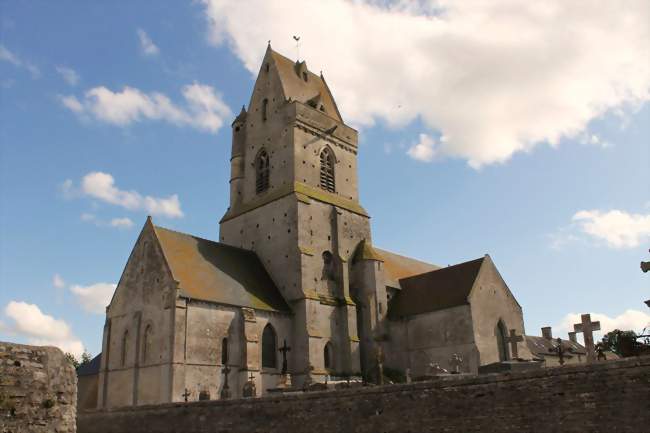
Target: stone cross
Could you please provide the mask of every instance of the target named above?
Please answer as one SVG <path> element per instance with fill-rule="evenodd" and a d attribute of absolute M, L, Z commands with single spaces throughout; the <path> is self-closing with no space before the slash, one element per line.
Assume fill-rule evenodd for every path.
<path fill-rule="evenodd" d="M 517 359 L 518 357 L 518 348 L 517 343 L 519 342 L 523 342 L 524 340 L 523 336 L 519 335 L 516 334 L 516 330 L 512 329 L 511 328 L 509 337 L 505 337 L 505 341 L 510 344 L 511 352 L 512 359 Z"/>
<path fill-rule="evenodd" d="M 581 323 L 577 324 L 574 324 L 574 332 L 582 332 L 583 334 L 584 341 L 587 354 L 587 362 L 591 363 L 596 360 L 595 353 L 595 349 L 593 337 L 593 331 L 597 331 L 601 329 L 599 321 L 593 322 L 591 320 L 590 314 L 581 314 Z"/>
<path fill-rule="evenodd" d="M 286 340 L 285 338 L 283 346 L 278 349 L 279 352 L 281 352 L 283 357 L 282 368 L 281 374 L 286 375 L 287 373 L 287 352 L 291 351 L 291 349 L 287 344 Z"/>
<path fill-rule="evenodd" d="M 188 398 L 191 394 L 187 388 L 185 388 L 185 392 L 182 395 L 183 398 L 184 396 L 184 401 L 187 402 L 188 402 Z"/>
<path fill-rule="evenodd" d="M 454 353 L 449 363 L 452 370 L 452 374 L 458 374 L 461 372 L 460 369 L 462 365 L 463 361 L 462 357 L 458 354 Z"/>
<path fill-rule="evenodd" d="M 227 363 L 223 368 L 222 370 L 224 375 L 224 384 L 221 391 L 220 396 L 221 399 L 228 399 L 231 397 L 231 393 L 229 389 L 228 378 L 228 376 L 231 370 L 228 366 Z"/>

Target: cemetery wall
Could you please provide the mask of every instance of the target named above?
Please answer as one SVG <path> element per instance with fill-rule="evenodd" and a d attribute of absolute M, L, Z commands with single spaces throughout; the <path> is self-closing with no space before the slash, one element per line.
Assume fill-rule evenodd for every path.
<path fill-rule="evenodd" d="M 329 391 L 241 400 L 180 403 L 80 413 L 78 417 L 79 433 L 168 433 L 181 431 L 185 433 L 294 432 L 416 433 L 429 432 L 531 432 L 535 433 L 634 432 L 645 431 L 650 424 L 650 356 L 585 365 L 570 366 L 518 373 L 466 377 L 456 376 L 424 382 L 370 388 Z"/>
<path fill-rule="evenodd" d="M 39 347 L 0 342 L 0 433 L 74 433 L 76 429 L 76 402 L 77 382 L 74 368 L 59 349 L 52 347 Z"/>

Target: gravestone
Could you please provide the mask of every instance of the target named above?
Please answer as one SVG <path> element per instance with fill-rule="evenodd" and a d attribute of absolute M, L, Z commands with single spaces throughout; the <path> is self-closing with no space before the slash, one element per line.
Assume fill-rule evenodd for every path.
<path fill-rule="evenodd" d="M 228 378 L 229 374 L 231 370 L 228 366 L 229 365 L 225 365 L 223 369 L 224 379 L 224 384 L 221 391 L 220 396 L 221 399 L 230 399 L 231 397 L 231 393 L 229 389 Z"/>
<path fill-rule="evenodd" d="M 593 331 L 597 331 L 600 330 L 600 321 L 592 322 L 589 314 L 581 314 L 581 323 L 573 325 L 575 332 L 582 332 L 586 350 L 587 360 L 588 363 L 592 363 L 596 361 L 594 341 L 593 338 Z"/>
<path fill-rule="evenodd" d="M 246 398 L 256 397 L 256 386 L 254 380 L 254 376 L 252 372 L 251 371 L 249 379 L 245 384 L 242 391 L 243 397 Z"/>
<path fill-rule="evenodd" d="M 524 340 L 523 336 L 519 335 L 517 335 L 515 330 L 511 328 L 509 336 L 505 338 L 505 341 L 510 344 L 511 352 L 511 356 L 514 360 L 515 359 L 519 358 L 518 353 L 518 348 L 517 343 L 519 342 L 523 342 Z"/>
<path fill-rule="evenodd" d="M 455 353 L 454 353 L 451 358 L 449 363 L 450 365 L 452 375 L 453 374 L 459 374 L 461 373 L 461 369 L 463 362 L 463 360 L 461 356 Z"/>

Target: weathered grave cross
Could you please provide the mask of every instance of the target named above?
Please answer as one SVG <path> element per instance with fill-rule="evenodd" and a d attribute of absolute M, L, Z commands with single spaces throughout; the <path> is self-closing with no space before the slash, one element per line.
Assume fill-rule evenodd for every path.
<path fill-rule="evenodd" d="M 287 346 L 286 339 L 285 339 L 282 347 L 281 347 L 277 350 L 282 353 L 283 357 L 282 368 L 281 374 L 285 375 L 286 373 L 287 375 L 287 352 L 291 352 L 291 347 Z"/>
<path fill-rule="evenodd" d="M 558 337 L 556 340 L 558 346 L 554 349 L 550 349 L 553 351 L 557 353 L 558 354 L 559 362 L 560 365 L 564 365 L 565 361 L 564 360 L 564 355 L 565 351 L 563 346 L 562 343 L 562 339 Z"/>
<path fill-rule="evenodd" d="M 449 363 L 451 368 L 451 373 L 454 374 L 460 374 L 463 361 L 462 357 L 458 354 L 454 353 L 451 358 Z"/>
<path fill-rule="evenodd" d="M 184 394 L 182 394 L 182 397 L 184 397 L 184 401 L 187 402 L 188 402 L 188 398 L 191 394 L 187 388 L 186 387 Z"/>
<path fill-rule="evenodd" d="M 517 343 L 519 342 L 523 342 L 524 340 L 523 336 L 519 335 L 517 335 L 515 330 L 511 328 L 509 337 L 505 337 L 505 341 L 510 344 L 511 351 L 511 355 L 512 359 L 517 359 L 518 357 L 518 350 Z"/>
<path fill-rule="evenodd" d="M 228 399 L 232 396 L 231 395 L 229 388 L 228 380 L 228 376 L 231 370 L 228 366 L 227 363 L 223 368 L 222 370 L 224 375 L 224 384 L 222 388 L 221 393 L 220 395 L 221 399 Z"/>
<path fill-rule="evenodd" d="M 599 321 L 592 322 L 591 319 L 590 314 L 581 314 L 581 323 L 577 324 L 574 324 L 574 332 L 583 332 L 583 337 L 587 354 L 587 362 L 591 363 L 596 360 L 595 355 L 595 349 L 593 337 L 593 331 L 597 331 L 601 329 Z"/>

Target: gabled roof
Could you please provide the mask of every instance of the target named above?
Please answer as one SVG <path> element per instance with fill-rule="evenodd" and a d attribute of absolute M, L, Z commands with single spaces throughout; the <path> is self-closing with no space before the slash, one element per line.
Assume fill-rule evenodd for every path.
<path fill-rule="evenodd" d="M 406 278 L 400 279 L 401 289 L 390 302 L 388 313 L 391 318 L 395 318 L 440 310 L 469 304 L 468 299 L 485 257 L 447 267 Z"/>
<path fill-rule="evenodd" d="M 318 105 L 322 104 L 327 115 L 342 122 L 342 119 L 333 97 L 323 77 L 308 71 L 305 62 L 295 62 L 288 58 L 274 51 L 269 47 L 268 49 L 277 69 L 282 86 L 285 98 L 307 104 L 311 101 L 318 101 Z M 302 76 L 303 71 L 306 75 L 308 79 L 305 81 Z"/>
<path fill-rule="evenodd" d="M 88 376 L 98 374 L 100 369 L 101 363 L 101 352 L 90 361 L 86 364 L 80 365 L 76 370 L 76 372 L 78 377 L 84 376 Z"/>
<path fill-rule="evenodd" d="M 289 312 L 290 309 L 257 256 L 254 252 L 234 247 L 163 228 L 154 225 L 155 232 L 174 279 L 178 281 L 181 296 L 223 304 L 262 310 Z"/>
<path fill-rule="evenodd" d="M 543 337 L 525 335 L 525 343 L 533 355 L 538 358 L 542 358 L 545 356 L 557 356 L 557 339 L 555 338 L 551 340 Z M 572 342 L 569 340 L 561 340 L 561 343 L 566 355 L 578 354 L 585 355 L 587 350 L 580 344 Z"/>
<path fill-rule="evenodd" d="M 385 282 L 386 286 L 392 287 L 397 289 L 401 288 L 400 280 L 409 277 L 440 269 L 440 267 L 435 265 L 397 254 L 374 247 L 374 251 L 383 259 L 384 265 Z"/>

